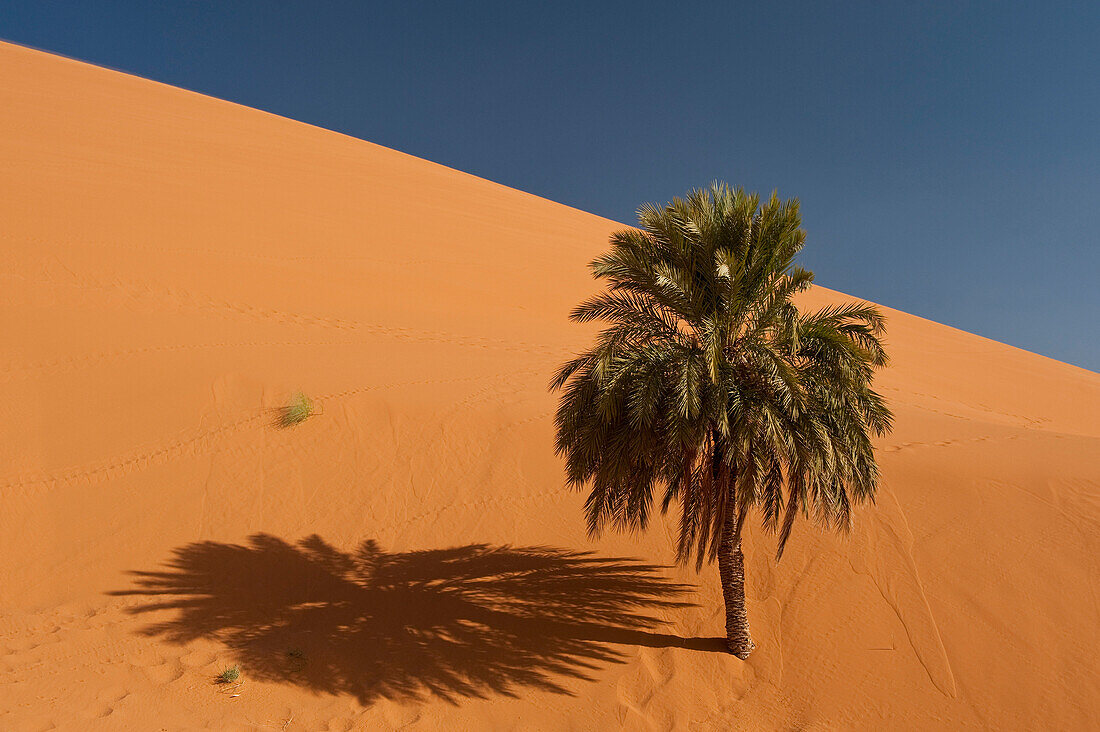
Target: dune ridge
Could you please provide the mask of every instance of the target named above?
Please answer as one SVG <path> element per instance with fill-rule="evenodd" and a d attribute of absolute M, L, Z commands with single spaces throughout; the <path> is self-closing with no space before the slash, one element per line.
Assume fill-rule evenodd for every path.
<path fill-rule="evenodd" d="M 885 482 L 876 506 L 861 509 L 846 539 L 799 523 L 780 565 L 773 564 L 774 540 L 751 529 L 746 546 L 748 613 L 758 648 L 746 663 L 721 652 L 722 613 L 715 570 L 673 568 L 673 522 L 638 536 L 585 537 L 580 495 L 565 491 L 552 437 L 551 372 L 592 335 L 567 321 L 568 310 L 596 288 L 585 266 L 620 224 L 344 135 L 50 54 L 0 42 L 0 317 L 6 337 L 0 367 L 0 729 L 1008 729 L 1090 729 L 1100 717 L 1100 603 L 1100 375 L 887 308 L 891 365 L 878 382 L 897 414 L 897 430 L 878 444 Z M 273 414 L 299 390 L 313 398 L 321 412 L 289 430 L 273 425 Z M 810 306 L 850 299 L 818 286 L 803 299 Z M 224 667 L 240 663 L 242 680 L 226 687 L 211 681 Z"/>

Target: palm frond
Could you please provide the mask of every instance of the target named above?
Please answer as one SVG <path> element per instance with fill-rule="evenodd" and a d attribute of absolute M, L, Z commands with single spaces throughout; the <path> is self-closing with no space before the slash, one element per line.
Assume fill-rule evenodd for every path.
<path fill-rule="evenodd" d="M 782 201 L 775 192 L 765 203 L 757 195 L 717 183 L 661 206 L 647 204 L 638 209 L 638 227 L 613 233 L 609 251 L 592 261 L 591 271 L 607 288 L 573 309 L 572 320 L 605 322 L 592 347 L 563 364 L 552 377 L 550 388 L 560 394 L 555 420 L 557 452 L 565 458 L 567 481 L 576 488 L 588 486 L 586 513 L 589 531 L 645 529 L 653 512 L 655 490 L 661 490 L 660 511 L 680 507 L 677 561 L 713 561 L 721 541 L 739 541 L 747 513 L 757 509 L 765 529 L 779 533 L 777 559 L 782 555 L 800 513 L 838 531 L 850 525 L 853 502 L 873 501 L 879 478 L 871 437 L 890 431 L 893 417 L 883 397 L 871 388 L 876 370 L 887 365 L 884 317 L 875 305 L 849 302 L 801 313 L 792 298 L 812 285 L 813 275 L 794 263 L 805 242 L 797 199 Z"/>

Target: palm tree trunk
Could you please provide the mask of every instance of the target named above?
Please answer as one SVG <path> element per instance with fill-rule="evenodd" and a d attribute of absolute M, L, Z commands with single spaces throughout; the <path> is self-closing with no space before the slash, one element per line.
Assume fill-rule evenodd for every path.
<path fill-rule="evenodd" d="M 744 582 L 745 577 L 743 556 L 739 535 L 735 541 L 736 527 L 735 511 L 731 510 L 724 525 L 718 551 L 718 562 L 726 614 L 727 645 L 730 652 L 743 660 L 748 658 L 755 646 L 750 637 L 747 613 L 745 605 Z"/>

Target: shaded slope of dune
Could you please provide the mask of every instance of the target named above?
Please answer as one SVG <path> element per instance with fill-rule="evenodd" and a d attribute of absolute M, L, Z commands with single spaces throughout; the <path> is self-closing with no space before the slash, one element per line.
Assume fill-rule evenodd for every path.
<path fill-rule="evenodd" d="M 722 617 L 715 573 L 672 568 L 672 523 L 639 536 L 584 537 L 580 495 L 566 493 L 552 446 L 550 372 L 591 334 L 565 320 L 569 308 L 595 289 L 585 267 L 618 224 L 358 140 L 180 90 L 14 46 L 0 44 L 0 224 L 3 346 L 0 373 L 0 729 L 216 728 L 367 729 L 1009 728 L 1086 729 L 1100 717 L 1097 582 L 1100 547 L 1100 376 L 906 314 L 888 310 L 893 365 L 880 380 L 897 413 L 897 430 L 880 444 L 886 486 L 846 540 L 800 524 L 779 567 L 771 538 L 753 532 L 747 544 L 749 610 L 758 649 L 746 664 L 718 651 Z M 315 399 L 321 413 L 290 429 L 275 428 L 272 416 L 299 389 Z M 210 683 L 223 665 L 242 664 L 242 682 L 227 689 Z M 815 305 L 845 298 L 820 287 L 806 297 Z"/>

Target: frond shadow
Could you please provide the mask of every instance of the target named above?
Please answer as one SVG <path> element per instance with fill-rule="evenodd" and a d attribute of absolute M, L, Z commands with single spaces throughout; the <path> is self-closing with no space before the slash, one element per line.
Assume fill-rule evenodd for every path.
<path fill-rule="evenodd" d="M 461 697 L 516 696 L 524 687 L 571 695 L 563 681 L 587 679 L 600 665 L 622 661 L 623 653 L 612 646 L 680 647 L 722 652 L 721 639 L 687 639 L 652 631 L 662 623 L 652 613 L 688 605 L 680 599 L 691 587 L 666 580 L 658 567 L 627 558 L 609 558 L 548 547 L 515 547 L 478 544 L 439 550 L 389 553 L 367 540 L 354 552 L 341 552 L 314 534 L 294 545 L 271 535 L 257 533 L 244 545 L 209 542 L 192 543 L 177 549 L 164 572 L 134 572 L 137 587 L 109 594 L 148 597 L 151 601 L 130 610 L 134 614 L 176 609 L 176 617 L 150 626 L 143 632 L 181 644 L 199 638 L 214 638 L 224 643 L 249 677 L 297 683 L 319 692 L 351 694 L 366 705 L 380 698 L 416 700 L 432 694 L 456 704 Z"/>

